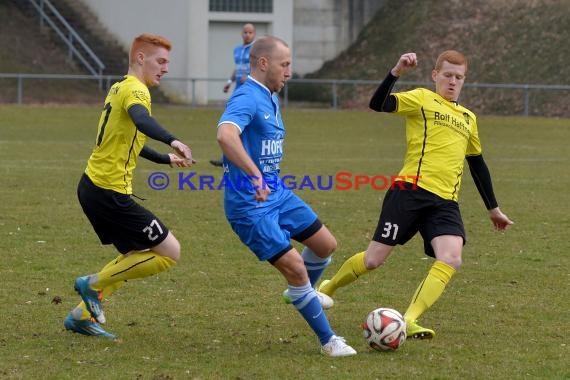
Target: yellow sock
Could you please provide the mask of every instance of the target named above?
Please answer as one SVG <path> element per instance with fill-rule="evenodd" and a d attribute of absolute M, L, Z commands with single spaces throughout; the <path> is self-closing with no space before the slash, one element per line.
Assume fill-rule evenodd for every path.
<path fill-rule="evenodd" d="M 123 283 L 124 281 L 147 277 L 161 272 L 176 264 L 175 260 L 158 254 L 152 251 L 146 252 L 139 252 L 128 255 L 115 264 L 102 269 L 101 271 L 97 273 L 94 282 L 90 284 L 93 289 L 102 290 L 118 282 Z"/>
<path fill-rule="evenodd" d="M 86 307 L 85 303 L 82 300 L 72 312 L 75 319 L 81 320 L 85 320 L 91 318 L 91 316 Z M 125 281 L 121 282 L 118 282 L 101 290 L 103 298 L 109 295 L 124 285 Z M 107 269 L 123 260 L 125 256 L 121 254 L 115 258 L 105 265 L 102 269 L 103 270 Z"/>
<path fill-rule="evenodd" d="M 365 267 L 364 260 L 365 252 L 361 252 L 354 255 L 345 261 L 339 270 L 327 284 L 319 288 L 319 291 L 331 296 L 333 296 L 335 292 L 339 287 L 343 287 L 355 281 L 362 275 L 370 271 Z"/>
<path fill-rule="evenodd" d="M 436 261 L 431 268 L 426 277 L 418 287 L 404 316 L 407 321 L 415 321 L 428 309 L 437 301 L 442 294 L 446 286 L 455 272 L 455 269 L 442 261 Z"/>

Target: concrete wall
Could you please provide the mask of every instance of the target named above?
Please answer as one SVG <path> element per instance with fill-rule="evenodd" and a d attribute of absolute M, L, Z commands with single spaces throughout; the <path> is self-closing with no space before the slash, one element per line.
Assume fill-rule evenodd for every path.
<path fill-rule="evenodd" d="M 295 73 L 302 75 L 318 70 L 325 61 L 332 59 L 348 47 L 355 41 L 363 27 L 368 23 L 378 9 L 384 5 L 387 0 L 296 0 L 294 8 L 294 51 Z"/>
<path fill-rule="evenodd" d="M 228 95 L 221 93 L 222 81 L 227 79 L 233 68 L 232 51 L 234 45 L 241 43 L 240 31 L 243 23 L 250 22 L 257 26 L 259 37 L 266 33 L 277 36 L 289 43 L 293 53 L 293 72 L 302 75 L 319 69 L 326 60 L 332 59 L 353 42 L 360 30 L 379 7 L 384 4 L 384 0 L 273 0 L 273 13 L 249 13 L 209 12 L 209 0 L 167 0 L 168 6 L 153 0 L 79 0 L 96 15 L 101 23 L 128 49 L 134 37 L 144 32 L 154 33 L 163 35 L 172 41 L 170 73 L 164 78 L 161 88 L 170 95 L 182 101 L 205 104 L 210 100 L 224 101 Z M 202 80 L 195 83 L 179 80 L 183 78 L 219 79 L 208 83 Z"/>
<path fill-rule="evenodd" d="M 213 28 L 220 28 L 232 45 L 241 41 L 240 33 L 242 23 L 249 22 L 259 24 L 262 32 L 278 36 L 292 45 L 293 0 L 275 0 L 273 14 L 264 14 L 209 12 L 209 0 L 168 0 L 168 7 L 153 0 L 81 0 L 98 18 L 101 23 L 128 49 L 134 37 L 144 32 L 160 34 L 170 39 L 173 44 L 169 74 L 165 77 L 161 86 L 168 94 L 182 101 L 206 104 L 209 99 L 222 99 L 227 96 L 218 89 L 224 85 L 220 82 L 212 83 L 201 81 L 195 83 L 180 81 L 181 78 L 196 78 L 203 79 L 220 77 L 227 79 L 233 65 L 231 51 L 213 42 L 209 35 Z M 219 40 L 224 38 L 217 33 L 214 39 Z"/>

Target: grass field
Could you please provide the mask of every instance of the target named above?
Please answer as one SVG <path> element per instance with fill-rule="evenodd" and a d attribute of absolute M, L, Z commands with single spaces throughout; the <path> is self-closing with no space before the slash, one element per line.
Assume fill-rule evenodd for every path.
<path fill-rule="evenodd" d="M 387 265 L 337 293 L 335 307 L 328 312 L 333 328 L 360 352 L 354 358 L 330 359 L 319 354 L 317 339 L 292 307 L 279 301 L 285 282 L 271 266 L 258 262 L 232 233 L 224 217 L 221 191 L 178 190 L 174 185 L 163 191 L 151 190 L 146 180 L 153 171 L 166 171 L 175 182 L 178 170 L 141 161 L 135 178 L 135 192 L 171 229 L 184 247 L 180 265 L 158 276 L 130 283 L 105 301 L 108 329 L 122 338 L 122 343 L 65 332 L 62 319 L 79 300 L 72 287 L 75 276 L 94 272 L 117 254 L 112 248 L 101 246 L 77 203 L 75 190 L 93 142 L 100 110 L 95 107 L 34 107 L 0 106 L 0 245 L 2 256 L 0 267 L 0 379 L 234 379 L 570 379 L 570 371 L 570 272 L 569 161 L 570 121 L 566 119 L 479 118 L 480 132 L 501 208 L 517 223 L 506 234 L 494 233 L 469 174 L 465 176 L 460 201 L 469 240 L 464 252 L 464 264 L 438 303 L 423 316 L 422 323 L 437 330 L 433 341 L 408 341 L 395 353 L 380 353 L 367 350 L 359 325 L 369 310 L 382 305 L 404 311 L 415 288 L 432 263 L 423 256 L 419 238 L 396 250 Z M 398 173 L 404 151 L 403 121 L 396 117 L 367 112 L 286 110 L 283 116 L 288 129 L 283 173 L 295 175 L 333 175 L 341 171 L 369 175 Z M 383 192 L 366 187 L 357 191 L 298 191 L 337 237 L 339 247 L 325 277 L 332 275 L 347 257 L 366 247 L 376 224 Z M 155 116 L 191 146 L 199 164 L 183 171 L 220 177 L 220 170 L 206 162 L 220 154 L 213 135 L 220 109 L 155 108 Z M 63 302 L 51 303 L 57 295 Z"/>

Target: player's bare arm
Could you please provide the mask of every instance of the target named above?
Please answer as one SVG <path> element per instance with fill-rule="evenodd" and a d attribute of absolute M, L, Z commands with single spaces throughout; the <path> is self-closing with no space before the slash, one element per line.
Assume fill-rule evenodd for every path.
<path fill-rule="evenodd" d="M 401 76 L 405 74 L 416 67 L 418 62 L 416 54 L 412 52 L 406 53 L 401 56 L 398 61 L 396 65 L 391 70 L 392 75 L 397 77 Z"/>

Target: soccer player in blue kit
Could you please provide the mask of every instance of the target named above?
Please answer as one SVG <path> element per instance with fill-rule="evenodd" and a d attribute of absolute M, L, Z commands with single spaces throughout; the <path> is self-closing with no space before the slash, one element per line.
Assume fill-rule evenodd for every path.
<path fill-rule="evenodd" d="M 322 354 L 334 357 L 355 355 L 356 351 L 346 343 L 344 339 L 333 332 L 321 304 L 322 300 L 313 287 L 330 261 L 330 257 L 337 244 L 334 237 L 318 218 L 314 211 L 293 192 L 281 185 L 279 177 L 285 131 L 279 108 L 277 92 L 281 90 L 291 75 L 291 50 L 285 42 L 273 36 L 266 36 L 256 41 L 250 51 L 251 74 L 243 85 L 232 94 L 218 123 L 217 140 L 224 154 L 225 191 L 224 196 L 224 207 L 227 220 L 242 242 L 262 261 L 267 261 L 283 274 L 288 284 L 288 294 L 293 304 L 319 338 Z M 305 246 L 301 254 L 291 245 L 291 239 L 301 242 Z"/>
<path fill-rule="evenodd" d="M 246 23 L 243 27 L 241 35 L 242 35 L 243 44 L 236 46 L 233 51 L 233 55 L 235 66 L 230 78 L 224 86 L 222 92 L 227 93 L 232 83 L 235 81 L 235 91 L 246 81 L 250 71 L 250 64 L 249 60 L 250 50 L 253 44 L 256 35 L 256 31 L 254 25 L 250 23 Z"/>

